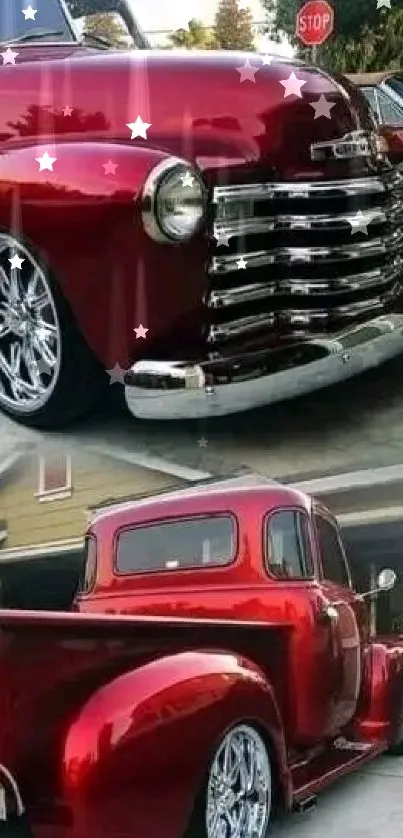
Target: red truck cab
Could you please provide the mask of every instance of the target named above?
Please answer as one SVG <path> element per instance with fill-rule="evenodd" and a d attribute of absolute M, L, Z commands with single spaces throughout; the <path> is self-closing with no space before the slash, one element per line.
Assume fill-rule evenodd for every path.
<path fill-rule="evenodd" d="M 400 753 L 403 743 L 403 643 L 397 638 L 371 637 L 367 596 L 355 593 L 337 524 L 326 508 L 296 490 L 274 484 L 234 486 L 207 485 L 116 506 L 97 513 L 88 527 L 86 571 L 71 613 L 0 610 L 0 804 L 0 820 L 22 838 L 94 838 L 141 838 L 157 834 L 164 838 L 215 838 L 218 832 L 229 838 L 263 838 L 277 812 L 312 807 L 321 788 L 386 751 Z M 394 586 L 395 572 L 383 570 L 377 588 L 385 591 Z"/>

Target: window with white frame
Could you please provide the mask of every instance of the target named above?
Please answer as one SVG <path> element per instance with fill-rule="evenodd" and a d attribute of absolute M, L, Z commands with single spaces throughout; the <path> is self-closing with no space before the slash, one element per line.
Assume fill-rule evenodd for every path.
<path fill-rule="evenodd" d="M 38 487 L 36 495 L 40 501 L 61 499 L 70 497 L 72 493 L 72 470 L 71 457 L 67 454 L 50 452 L 39 456 L 38 471 Z"/>

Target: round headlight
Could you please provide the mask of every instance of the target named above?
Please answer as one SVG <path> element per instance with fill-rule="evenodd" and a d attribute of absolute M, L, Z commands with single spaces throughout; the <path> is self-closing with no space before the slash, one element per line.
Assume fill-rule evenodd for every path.
<path fill-rule="evenodd" d="M 147 180 L 143 192 L 143 204 L 142 213 L 144 226 L 147 232 L 154 240 L 176 242 L 188 240 L 197 231 L 205 218 L 206 204 L 206 197 L 204 185 L 196 170 L 181 160 L 171 159 L 157 165 Z"/>

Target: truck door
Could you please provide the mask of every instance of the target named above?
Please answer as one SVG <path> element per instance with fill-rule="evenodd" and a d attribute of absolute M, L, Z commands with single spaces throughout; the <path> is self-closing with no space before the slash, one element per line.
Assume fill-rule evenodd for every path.
<path fill-rule="evenodd" d="M 320 588 L 325 601 L 335 609 L 335 619 L 323 620 L 323 630 L 331 633 L 330 651 L 331 657 L 330 665 L 332 669 L 332 691 L 327 734 L 336 733 L 344 726 L 350 722 L 355 713 L 360 692 L 363 650 L 367 637 L 368 616 L 366 607 L 360 596 L 353 591 L 347 560 L 337 527 L 331 516 L 322 511 L 316 511 L 314 517 L 321 570 Z"/>

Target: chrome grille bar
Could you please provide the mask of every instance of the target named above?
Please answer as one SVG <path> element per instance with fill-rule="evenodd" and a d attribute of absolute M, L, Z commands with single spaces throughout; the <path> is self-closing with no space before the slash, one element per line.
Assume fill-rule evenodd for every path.
<path fill-rule="evenodd" d="M 318 197 L 333 198 L 338 195 L 350 197 L 384 193 L 386 188 L 401 187 L 403 176 L 400 172 L 395 172 L 388 178 L 373 177 L 347 180 L 289 183 L 285 182 L 230 185 L 215 187 L 213 191 L 213 203 L 228 203 L 246 200 L 255 202 L 272 198 L 287 198 L 285 199 Z"/>

